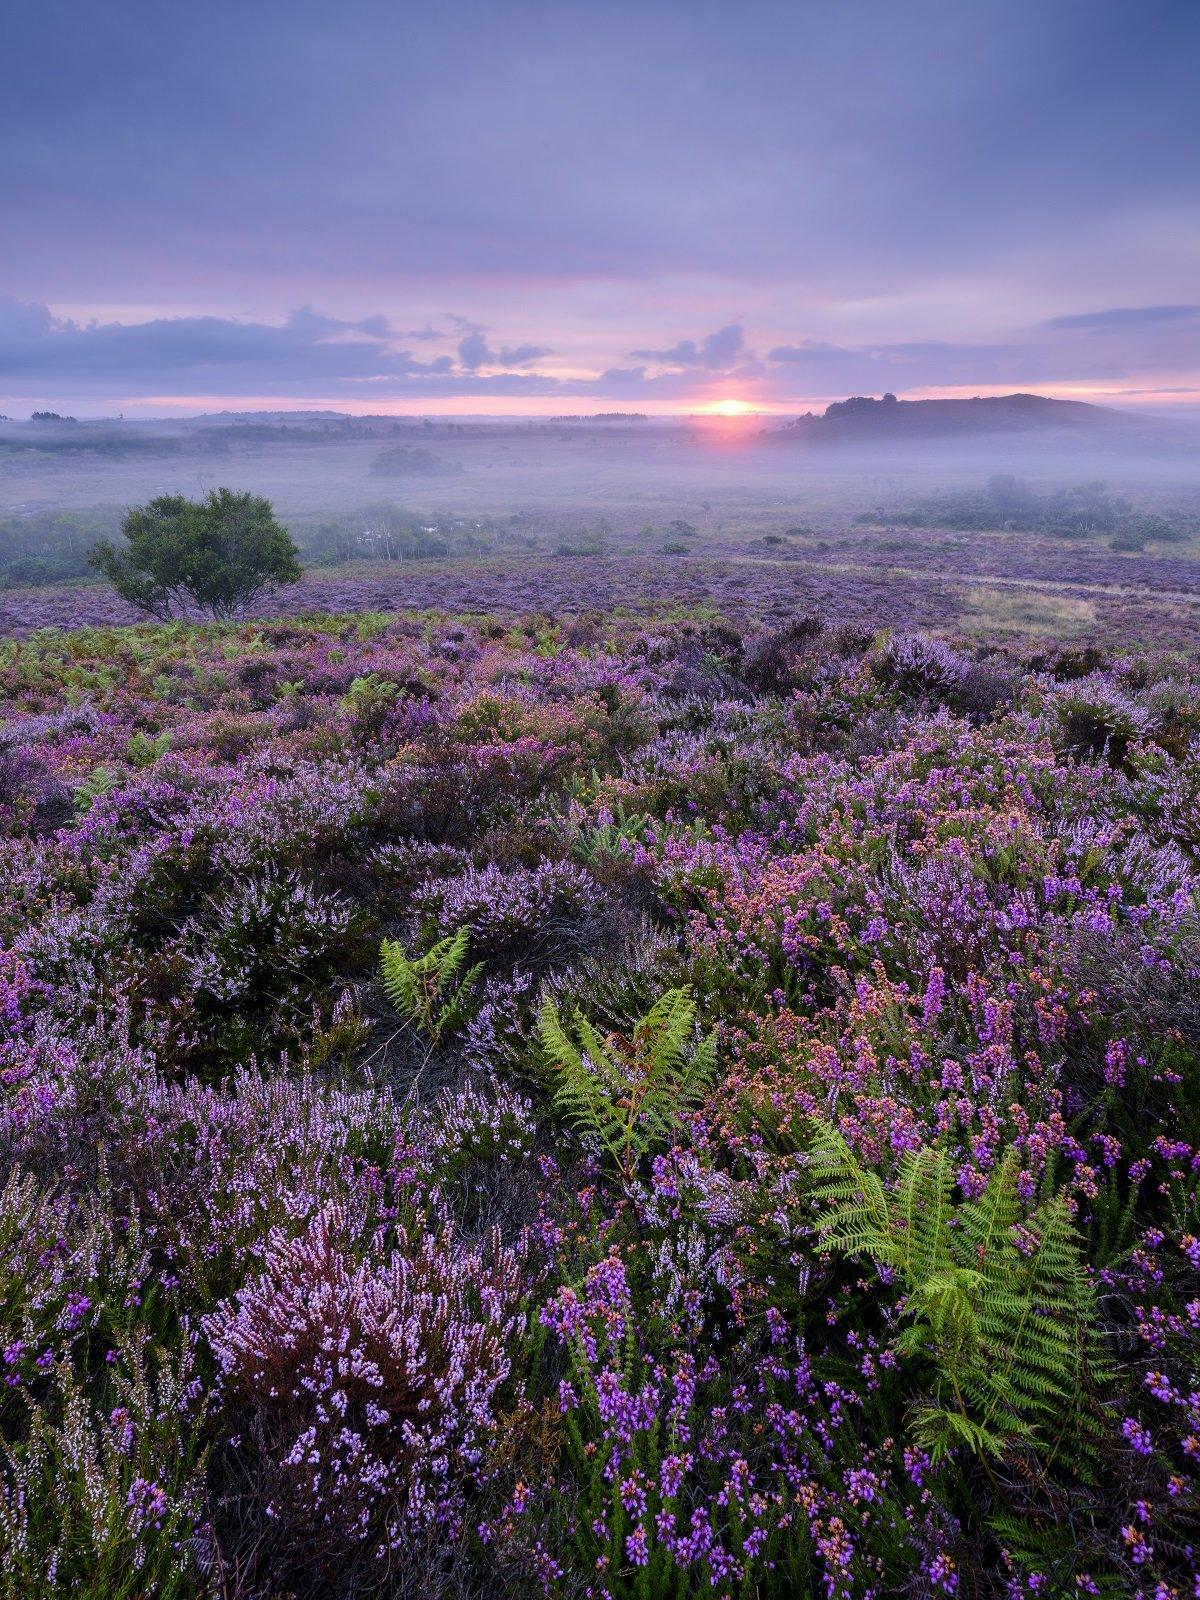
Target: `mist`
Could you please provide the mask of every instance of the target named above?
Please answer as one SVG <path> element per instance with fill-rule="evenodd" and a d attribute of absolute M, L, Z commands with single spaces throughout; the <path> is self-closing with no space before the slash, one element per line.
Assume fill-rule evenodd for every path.
<path fill-rule="evenodd" d="M 1127 626 L 1136 601 L 1139 626 L 1188 633 L 1200 569 L 1195 520 L 1200 512 L 1200 433 L 1191 425 L 1043 401 L 1052 411 L 1002 410 L 1003 427 L 965 401 L 943 408 L 858 399 L 814 417 L 647 417 L 628 412 L 540 419 L 348 416 L 328 412 L 218 413 L 181 420 L 77 421 L 61 417 L 0 424 L 0 610 L 15 629 L 38 611 L 37 585 L 87 583 L 90 543 L 117 532 L 123 509 L 169 492 L 197 496 L 219 486 L 266 495 L 293 535 L 309 573 L 292 605 L 330 598 L 320 586 L 369 577 L 389 584 L 390 605 L 467 591 L 487 563 L 490 585 L 516 584 L 511 603 L 552 610 L 585 608 L 599 581 L 628 583 L 646 602 L 677 591 L 721 606 L 737 590 L 737 605 L 763 615 L 785 604 L 841 606 L 855 586 L 878 584 L 932 625 L 960 632 L 1063 626 L 1082 632 Z M 61 594 L 71 614 L 109 616 L 112 598 L 94 586 Z M 1015 479 L 1026 511 L 987 500 L 989 482 Z"/>

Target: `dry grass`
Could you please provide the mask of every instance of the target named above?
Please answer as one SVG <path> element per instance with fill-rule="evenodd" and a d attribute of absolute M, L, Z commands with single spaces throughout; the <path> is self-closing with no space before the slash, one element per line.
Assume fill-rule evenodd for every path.
<path fill-rule="evenodd" d="M 1022 589 L 979 588 L 969 589 L 964 596 L 964 610 L 961 626 L 965 633 L 986 633 L 994 637 L 1018 639 L 1034 636 L 1070 637 L 1090 629 L 1096 623 L 1096 609 L 1092 601 L 1081 598 Z"/>

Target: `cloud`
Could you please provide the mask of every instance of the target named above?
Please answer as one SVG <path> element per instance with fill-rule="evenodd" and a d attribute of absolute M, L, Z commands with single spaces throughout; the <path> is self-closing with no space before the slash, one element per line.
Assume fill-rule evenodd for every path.
<path fill-rule="evenodd" d="M 0 296 L 0 392 L 11 397 L 60 393 L 122 397 L 141 394 L 326 396 L 369 397 L 475 392 L 482 394 L 511 392 L 517 372 L 482 375 L 479 367 L 527 368 L 545 352 L 531 343 L 490 351 L 479 332 L 465 337 L 458 365 L 448 353 L 418 360 L 383 314 L 348 320 L 325 315 L 305 305 L 277 324 L 208 315 L 150 319 L 141 323 L 81 322 L 55 316 L 47 306 Z M 521 372 L 521 380 L 536 381 L 537 374 Z"/>
<path fill-rule="evenodd" d="M 435 328 L 427 321 L 423 328 L 402 330 L 395 334 L 397 338 L 408 340 L 423 341 L 438 341 L 452 336 L 443 331 Z"/>
<path fill-rule="evenodd" d="M 697 367 L 712 370 L 728 370 L 743 348 L 744 337 L 742 326 L 737 323 L 731 323 L 714 332 L 698 343 L 693 340 L 684 340 L 667 349 L 635 349 L 629 353 L 634 359 L 654 362 L 677 367 Z"/>
<path fill-rule="evenodd" d="M 67 381 L 92 386 L 198 383 L 210 392 L 215 384 L 248 382 L 251 389 L 266 375 L 284 384 L 442 370 L 452 365 L 446 356 L 421 364 L 407 351 L 396 347 L 386 317 L 374 316 L 352 321 L 325 316 L 303 306 L 279 324 L 206 316 L 159 318 L 137 323 L 82 323 L 54 316 L 47 306 L 0 299 L 0 378 L 11 384 L 16 380 Z"/>
<path fill-rule="evenodd" d="M 966 384 L 995 385 L 1046 382 L 1062 376 L 1063 364 L 1052 346 L 1029 342 L 978 344 L 936 340 L 892 342 L 850 347 L 806 339 L 795 344 L 777 346 L 769 352 L 768 360 L 780 366 L 803 368 L 804 382 L 815 385 L 817 393 L 851 392 Z"/>
<path fill-rule="evenodd" d="M 375 315 L 356 321 L 346 321 L 319 314 L 306 304 L 293 312 L 287 320 L 286 327 L 301 336 L 307 335 L 318 341 L 325 339 L 356 335 L 361 335 L 370 340 L 383 341 L 393 337 L 386 316 Z"/>
<path fill-rule="evenodd" d="M 704 400 L 722 394 L 755 393 L 754 386 L 762 375 L 762 369 L 756 361 L 717 374 L 701 376 L 696 368 L 681 368 L 665 371 L 653 371 L 644 366 L 607 368 L 592 379 L 574 380 L 563 386 L 578 394 L 634 401 L 659 401 L 673 404 L 681 410 L 689 410 Z M 713 376 L 719 379 L 720 389 L 714 389 Z"/>
<path fill-rule="evenodd" d="M 724 393 L 800 407 L 854 393 L 911 392 L 940 387 L 1026 389 L 1073 381 L 1112 391 L 1200 380 L 1200 308 L 1157 307 L 1158 321 L 1113 321 L 1102 339 L 1092 323 L 1015 328 L 1011 340 L 932 339 L 844 343 L 804 336 L 773 345 L 762 361 L 748 347 L 741 322 L 728 324 L 705 337 L 637 353 L 628 365 L 575 358 L 571 377 L 538 369 L 549 346 L 529 341 L 502 343 L 481 325 L 436 311 L 432 322 L 407 328 L 383 314 L 341 318 L 305 304 L 277 322 L 208 314 L 152 318 L 139 322 L 72 320 L 41 303 L 0 296 L 0 412 L 26 401 L 55 409 L 86 410 L 92 403 L 145 403 L 155 397 L 277 397 L 282 400 L 364 402 L 503 396 L 652 400 L 685 409 Z M 618 327 L 609 331 L 610 346 L 620 349 L 626 341 Z"/>
<path fill-rule="evenodd" d="M 519 368 L 529 366 L 542 357 L 550 353 L 549 348 L 530 343 L 526 343 L 513 347 L 504 346 L 497 350 L 490 348 L 483 332 L 478 330 L 470 333 L 459 342 L 458 355 L 461 365 L 473 373 L 481 368 Z"/>
<path fill-rule="evenodd" d="M 682 332 L 734 319 L 792 348 L 814 327 L 847 344 L 935 330 L 967 341 L 997 338 L 996 314 L 1027 322 L 1059 308 L 1166 306 L 1187 298 L 1200 162 L 1194 85 L 1200 6 L 1118 6 L 1046 5 L 1033 0 L 924 0 L 914 9 L 876 0 L 835 7 L 752 0 L 735 7 L 663 0 L 589 8 L 500 0 L 418 8 L 372 0 L 341 8 L 273 3 L 196 6 L 129 0 L 124 4 L 7 6 L 6 57 L 19 64 L 0 95 L 0 186 L 4 199 L 3 286 L 52 304 L 258 307 L 271 323 L 299 302 L 343 291 L 353 306 L 388 306 L 400 291 L 421 314 L 397 321 L 397 348 L 448 350 L 489 323 L 562 351 L 567 327 L 596 361 L 705 373 L 741 352 Z M 613 329 L 617 308 L 638 308 L 626 330 Z M 466 304 L 474 317 L 451 322 L 443 308 Z M 943 319 L 957 305 L 963 322 L 948 334 Z"/>
<path fill-rule="evenodd" d="M 1151 328 L 1162 325 L 1193 321 L 1200 317 L 1200 305 L 1193 304 L 1114 308 L 1053 318 L 1044 324 L 1048 328 L 1058 330 L 1084 329 L 1103 330 L 1117 330 Z"/>
<path fill-rule="evenodd" d="M 51 330 L 55 320 L 47 305 L 23 302 L 11 296 L 0 294 L 0 352 L 5 342 L 33 341 L 39 339 Z"/>
<path fill-rule="evenodd" d="M 1065 382 L 1099 383 L 1126 382 L 1147 368 L 1155 372 L 1193 371 L 1200 363 L 1200 350 L 1194 337 L 1151 340 L 1151 329 L 1127 328 L 1125 336 L 1097 342 L 1091 329 L 1071 327 L 1034 332 L 1007 342 L 918 340 L 844 346 L 808 339 L 770 349 L 768 360 L 784 371 L 792 369 L 813 394 L 866 393 L 947 386 L 1025 388 Z"/>

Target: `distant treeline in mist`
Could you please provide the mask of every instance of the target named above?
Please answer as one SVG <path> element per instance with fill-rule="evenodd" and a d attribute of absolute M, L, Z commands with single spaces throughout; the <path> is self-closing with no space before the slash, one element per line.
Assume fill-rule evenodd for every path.
<path fill-rule="evenodd" d="M 115 537 L 119 531 L 122 513 L 119 507 L 101 506 L 82 511 L 48 511 L 0 517 L 0 589 L 76 580 L 88 575 L 87 553 L 98 540 Z"/>
<path fill-rule="evenodd" d="M 276 446 L 337 445 L 390 435 L 416 434 L 433 431 L 418 425 L 387 424 L 348 418 L 333 420 L 219 422 L 207 425 L 180 423 L 176 432 L 171 424 L 129 424 L 122 419 L 88 422 L 54 412 L 38 412 L 27 423 L 0 416 L 0 460 L 153 459 L 185 455 L 226 455 Z"/>
<path fill-rule="evenodd" d="M 477 435 L 479 430 L 451 420 L 303 416 L 295 420 L 236 418 L 229 420 L 128 421 L 123 418 L 84 421 L 52 411 L 36 412 L 26 421 L 0 415 L 0 462 L 150 459 L 186 456 L 223 456 L 254 453 L 275 447 L 338 446 L 373 440 L 426 439 L 436 435 L 450 438 Z M 386 452 L 396 458 L 390 466 L 385 460 L 381 471 L 421 473 L 424 451 L 416 447 L 407 453 L 414 459 L 405 464 L 403 450 Z M 552 431 L 546 423 L 518 422 L 489 427 L 489 436 L 512 435 Z M 460 463 L 437 464 L 431 471 L 461 472 Z"/>
<path fill-rule="evenodd" d="M 522 533 L 520 517 L 504 519 L 411 512 L 387 501 L 365 505 L 346 515 L 313 523 L 292 525 L 291 532 L 307 563 L 324 566 L 363 560 L 406 561 L 469 557 L 490 552 L 500 546 L 513 549 L 530 548 L 537 542 Z"/>
<path fill-rule="evenodd" d="M 135 458 L 165 458 L 182 454 L 182 441 L 174 436 L 147 432 L 74 424 L 71 419 L 56 418 L 54 426 L 43 427 L 31 425 L 18 431 L 0 432 L 0 459 L 74 459 L 85 457 L 119 460 Z"/>
<path fill-rule="evenodd" d="M 993 475 L 982 488 L 941 494 L 902 509 L 879 509 L 856 517 L 859 524 L 952 529 L 961 531 L 1042 533 L 1066 539 L 1110 536 L 1113 549 L 1139 550 L 1151 543 L 1181 544 L 1193 538 L 1200 529 L 1200 517 L 1185 511 L 1154 513 L 1139 511 L 1128 498 L 1110 495 L 1105 484 L 1098 481 L 1041 494 L 1021 479 L 1006 473 Z"/>

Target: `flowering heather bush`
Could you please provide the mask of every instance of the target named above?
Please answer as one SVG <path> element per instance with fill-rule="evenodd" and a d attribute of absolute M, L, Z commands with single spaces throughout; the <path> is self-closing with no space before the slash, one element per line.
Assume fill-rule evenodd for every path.
<path fill-rule="evenodd" d="M 906 634 L 891 636 L 878 654 L 874 663 L 874 670 L 883 681 L 914 697 L 925 695 L 942 700 L 946 699 L 965 676 L 967 664 L 963 659 L 939 640 Z"/>
<path fill-rule="evenodd" d="M 1058 696 L 1056 709 L 1060 724 L 1060 737 L 1074 755 L 1103 756 L 1113 768 L 1126 765 L 1131 743 L 1145 737 L 1154 725 L 1153 710 L 1132 697 L 1108 677 L 1102 675 L 1079 681 Z"/>
<path fill-rule="evenodd" d="M 179 935 L 189 986 L 197 996 L 200 1024 L 216 1034 L 227 1058 L 252 1048 L 262 1034 L 283 1042 L 296 1036 L 297 1026 L 311 1022 L 312 1004 L 338 973 L 352 970 L 362 952 L 360 912 L 341 896 L 315 890 L 295 872 L 285 874 L 270 868 L 236 882 L 201 914 L 185 923 Z"/>
<path fill-rule="evenodd" d="M 426 1125 L 420 1130 L 420 1142 L 437 1175 L 444 1177 L 454 1170 L 484 1159 L 516 1164 L 533 1150 L 537 1134 L 531 1099 L 493 1081 L 485 1090 L 468 1081 L 462 1088 L 442 1093 L 431 1107 Z"/>
<path fill-rule="evenodd" d="M 204 1407 L 188 1352 L 175 1364 L 139 1345 L 120 1352 L 106 1381 L 83 1388 L 63 1362 L 47 1377 L 47 1399 L 33 1408 L 22 1445 L 5 1444 L 0 1470 L 0 1551 L 7 1593 L 48 1597 L 69 1593 L 100 1597 L 125 1592 L 181 1597 L 203 1590 L 200 1556 L 203 1478 L 199 1457 Z"/>
<path fill-rule="evenodd" d="M 204 1321 L 220 1375 L 220 1392 L 241 1435 L 230 1444 L 260 1456 L 266 1515 L 280 1532 L 279 1566 L 302 1572 L 309 1563 L 341 1565 L 358 1546 L 378 1562 L 387 1561 L 434 1528 L 450 1541 L 461 1537 L 467 1487 L 479 1474 L 497 1426 L 495 1394 L 508 1374 L 520 1284 L 517 1259 L 493 1241 L 488 1253 L 459 1244 L 449 1233 L 399 1228 L 388 1242 L 361 1258 L 361 1219 L 333 1203 L 322 1209 L 299 1239 L 275 1229 L 267 1240 L 264 1270 Z"/>
<path fill-rule="evenodd" d="M 931 638 L 855 602 L 837 630 L 781 599 L 762 630 L 731 576 L 719 611 L 489 617 L 371 611 L 240 625 L 88 628 L 0 642 L 0 1594 L 319 1600 L 497 1595 L 642 1600 L 668 1595 L 1196 1599 L 1200 1505 L 1200 668 L 1192 656 L 1053 647 L 1028 657 Z"/>
<path fill-rule="evenodd" d="M 550 959 L 556 950 L 561 960 L 577 941 L 579 927 L 595 891 L 588 873 L 568 863 L 546 861 L 531 869 L 515 865 L 504 869 L 493 863 L 448 880 L 431 880 L 413 898 L 418 915 L 428 919 L 439 935 L 468 930 L 471 954 L 492 959 L 521 959 L 527 966 L 534 958 Z"/>

